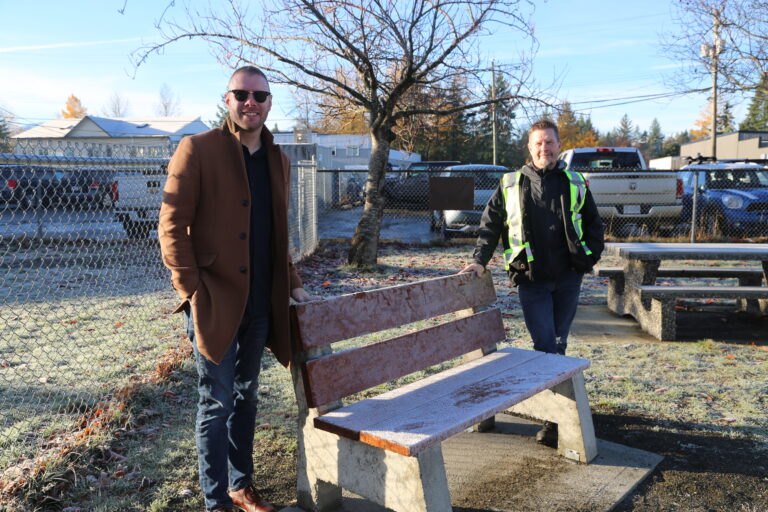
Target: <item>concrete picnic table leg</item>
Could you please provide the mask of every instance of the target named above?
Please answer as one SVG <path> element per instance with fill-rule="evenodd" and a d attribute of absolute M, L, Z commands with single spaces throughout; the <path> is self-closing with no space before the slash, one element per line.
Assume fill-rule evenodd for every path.
<path fill-rule="evenodd" d="M 655 284 L 659 266 L 660 266 L 660 260 L 639 260 L 631 259 L 626 261 L 624 266 L 625 280 L 624 300 L 625 314 L 631 314 L 642 326 L 645 318 L 645 313 L 651 309 L 650 299 L 642 303 L 637 287 L 641 285 L 651 285 Z"/>
<path fill-rule="evenodd" d="M 768 314 L 768 299 L 759 299 L 759 309 L 762 314 Z M 768 286 L 768 260 L 762 262 L 763 274 L 763 278 Z"/>

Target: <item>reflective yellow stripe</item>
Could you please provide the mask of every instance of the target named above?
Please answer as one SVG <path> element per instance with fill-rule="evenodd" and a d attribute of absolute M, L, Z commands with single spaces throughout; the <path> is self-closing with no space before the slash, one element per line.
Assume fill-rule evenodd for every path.
<path fill-rule="evenodd" d="M 506 222 L 508 229 L 508 235 L 509 249 L 505 250 L 504 255 L 505 269 L 509 270 L 509 264 L 525 249 L 527 262 L 534 261 L 532 249 L 529 242 L 523 240 L 522 223 L 522 214 L 519 195 L 519 188 L 522 175 L 521 170 L 503 175 L 501 183 L 506 213 Z M 578 238 L 578 242 L 582 247 L 586 254 L 590 255 L 592 252 L 586 244 L 584 239 L 581 211 L 585 203 L 587 189 L 586 180 L 581 173 L 562 169 L 568 178 L 569 188 L 571 222 Z"/>

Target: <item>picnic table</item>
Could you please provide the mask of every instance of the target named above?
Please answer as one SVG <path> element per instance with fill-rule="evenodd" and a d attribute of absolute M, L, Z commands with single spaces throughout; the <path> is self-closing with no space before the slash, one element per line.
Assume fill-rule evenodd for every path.
<path fill-rule="evenodd" d="M 596 274 L 609 278 L 608 308 L 619 315 L 631 315 L 638 321 L 642 329 L 661 340 L 677 340 L 676 317 L 676 301 L 680 299 L 736 299 L 744 311 L 768 313 L 768 287 L 762 285 L 768 275 L 768 244 L 732 243 L 657 243 L 637 242 L 607 244 L 605 254 L 619 257 L 622 262 L 621 268 L 598 268 Z M 656 279 L 669 277 L 710 278 L 738 278 L 738 286 L 707 285 L 703 286 L 674 285 L 668 283 L 660 284 Z M 697 265 L 669 268 L 661 265 L 663 261 L 680 261 L 684 260 L 726 262 L 757 262 L 760 267 L 726 267 Z"/>

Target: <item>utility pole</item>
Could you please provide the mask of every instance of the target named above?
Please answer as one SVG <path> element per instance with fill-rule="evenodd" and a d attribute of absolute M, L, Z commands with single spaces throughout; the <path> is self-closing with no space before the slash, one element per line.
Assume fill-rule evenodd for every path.
<path fill-rule="evenodd" d="M 720 20 L 720 11 L 716 9 L 713 13 L 713 45 L 703 44 L 700 48 L 700 57 L 709 59 L 712 73 L 712 89 L 711 98 L 712 104 L 711 108 L 712 112 L 711 129 L 711 151 L 713 160 L 717 160 L 717 118 L 718 114 L 717 97 L 718 63 L 718 59 L 723 50 L 723 40 L 719 38 Z M 693 193 L 691 219 L 691 230 L 690 235 L 691 243 L 695 243 L 696 239 L 699 182 L 698 181 L 699 173 L 694 171 Z"/>
<path fill-rule="evenodd" d="M 720 23 L 720 10 L 714 10 L 713 15 L 713 45 L 703 44 L 699 52 L 701 56 L 710 60 L 712 79 L 711 108 L 712 112 L 711 129 L 711 151 L 713 160 L 717 158 L 717 129 L 718 107 L 717 99 L 718 97 L 717 85 L 718 75 L 718 59 L 723 50 L 723 40 L 719 37 Z"/>
<path fill-rule="evenodd" d="M 493 102 L 492 107 L 492 161 L 493 165 L 497 165 L 497 133 L 496 135 L 497 127 L 497 104 Z M 495 60 L 492 60 L 492 92 L 491 90 L 492 99 L 495 100 L 496 98 L 496 87 L 495 64 Z"/>

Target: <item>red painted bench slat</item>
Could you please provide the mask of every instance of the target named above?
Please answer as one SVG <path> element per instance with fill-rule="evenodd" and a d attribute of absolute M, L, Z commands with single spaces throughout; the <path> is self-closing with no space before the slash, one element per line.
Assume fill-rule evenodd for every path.
<path fill-rule="evenodd" d="M 340 352 L 307 362 L 305 366 L 305 377 L 307 384 L 307 398 L 310 405 L 315 407 L 392 380 L 467 353 L 473 350 L 504 341 L 505 335 L 500 310 L 496 308 L 370 345 Z"/>
<path fill-rule="evenodd" d="M 495 291 L 490 279 L 477 279 L 471 272 L 396 286 L 330 298 L 325 301 L 293 305 L 294 320 L 297 327 L 296 337 L 300 349 L 305 350 L 326 345 L 338 341 L 376 332 L 452 312 L 495 302 Z"/>

